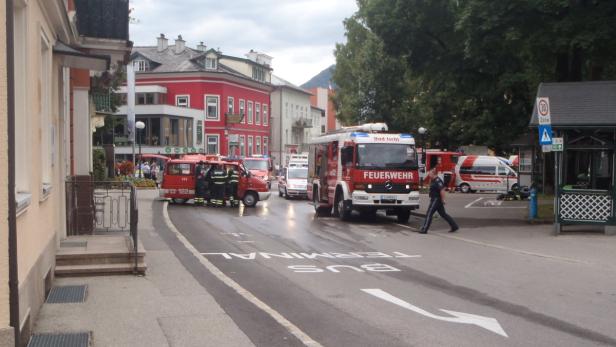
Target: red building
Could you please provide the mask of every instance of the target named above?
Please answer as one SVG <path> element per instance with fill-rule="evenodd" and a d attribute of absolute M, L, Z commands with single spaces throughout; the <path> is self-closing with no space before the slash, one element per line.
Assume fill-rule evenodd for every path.
<path fill-rule="evenodd" d="M 223 55 L 219 50 L 209 49 L 202 43 L 195 49 L 187 47 L 180 35 L 173 45 L 168 45 L 166 38 L 161 33 L 156 46 L 134 47 L 131 56 L 136 72 L 136 120 L 145 122 L 146 126 L 141 137 L 142 151 L 148 153 L 175 154 L 189 152 L 197 152 L 235 156 L 247 156 L 255 154 L 269 154 L 270 142 L 270 93 L 273 88 L 271 84 L 271 57 L 251 50 L 244 58 Z M 121 107 L 118 115 L 126 115 L 126 107 Z M 116 147 L 116 153 L 123 154 L 121 148 Z"/>

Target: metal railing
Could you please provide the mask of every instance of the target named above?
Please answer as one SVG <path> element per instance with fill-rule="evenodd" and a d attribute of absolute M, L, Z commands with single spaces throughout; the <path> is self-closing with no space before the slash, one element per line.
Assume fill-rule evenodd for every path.
<path fill-rule="evenodd" d="M 138 207 L 135 187 L 130 182 L 110 181 L 93 181 L 90 175 L 68 177 L 66 181 L 66 210 L 67 236 L 82 235 L 90 235 L 99 233 L 122 232 L 128 232 L 131 242 L 132 251 L 135 261 L 135 271 L 137 270 L 138 260 Z"/>

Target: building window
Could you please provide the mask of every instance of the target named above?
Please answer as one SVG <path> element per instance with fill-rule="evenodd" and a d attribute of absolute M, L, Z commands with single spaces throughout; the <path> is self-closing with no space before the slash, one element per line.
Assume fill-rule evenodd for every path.
<path fill-rule="evenodd" d="M 262 154 L 261 149 L 261 137 L 259 136 L 257 136 L 255 140 L 255 146 L 256 154 Z"/>
<path fill-rule="evenodd" d="M 140 60 L 135 60 L 133 64 L 135 71 L 138 72 L 148 71 L 149 69 L 149 65 L 147 61 L 142 59 L 138 59 Z"/>
<path fill-rule="evenodd" d="M 321 128 L 321 133 L 324 134 L 326 132 L 325 125 L 322 125 Z"/>
<path fill-rule="evenodd" d="M 252 136 L 248 136 L 248 156 L 252 156 L 253 154 L 253 138 Z"/>
<path fill-rule="evenodd" d="M 265 81 L 265 69 L 262 67 L 257 66 L 253 66 L 252 69 L 252 75 L 253 79 L 260 81 Z"/>
<path fill-rule="evenodd" d="M 210 120 L 218 120 L 219 118 L 219 96 L 206 95 L 206 118 Z"/>
<path fill-rule="evenodd" d="M 181 107 L 189 108 L 190 106 L 190 99 L 189 95 L 177 95 L 176 98 L 176 106 Z"/>
<path fill-rule="evenodd" d="M 239 139 L 240 151 L 240 156 L 244 157 L 246 155 L 245 148 L 245 137 L 244 135 L 240 135 Z"/>
<path fill-rule="evenodd" d="M 234 98 L 232 97 L 228 97 L 227 113 L 230 114 L 234 114 Z"/>
<path fill-rule="evenodd" d="M 249 101 L 248 102 L 248 124 L 253 124 L 253 102 Z"/>
<path fill-rule="evenodd" d="M 27 82 L 32 75 L 37 73 L 30 69 L 27 63 L 27 57 L 28 53 L 26 36 L 28 38 L 28 8 L 25 6 L 14 6 L 14 68 L 15 78 L 15 164 L 15 190 L 18 196 L 18 201 L 20 196 L 31 193 L 32 186 L 30 180 L 30 175 L 32 164 L 32 160 L 31 156 L 33 143 L 32 139 L 32 126 L 37 127 L 33 124 L 32 115 L 27 111 L 29 102 Z M 22 204 L 18 204 L 18 209 L 26 207 Z"/>
<path fill-rule="evenodd" d="M 170 119 L 170 137 L 167 144 L 173 146 L 179 146 L 179 119 Z"/>
<path fill-rule="evenodd" d="M 150 105 L 155 104 L 155 100 L 154 93 L 136 93 L 136 104 L 139 105 Z"/>
<path fill-rule="evenodd" d="M 245 114 L 245 100 L 240 99 L 239 102 L 239 111 L 242 116 L 242 123 L 244 124 L 246 123 Z"/>
<path fill-rule="evenodd" d="M 261 123 L 261 104 L 257 103 L 255 103 L 255 123 L 256 125 L 260 125 Z"/>
<path fill-rule="evenodd" d="M 215 58 L 206 58 L 205 61 L 205 65 L 206 69 L 213 70 L 217 69 L 217 59 Z"/>
<path fill-rule="evenodd" d="M 269 138 L 265 136 L 263 138 L 263 154 L 265 155 L 269 155 Z"/>
<path fill-rule="evenodd" d="M 54 139 L 54 129 L 51 120 L 51 111 L 52 97 L 51 93 L 52 83 L 52 61 L 50 41 L 42 31 L 41 34 L 40 69 L 39 73 L 40 83 L 39 87 L 40 95 L 39 103 L 40 117 L 40 131 L 41 137 L 40 146 L 40 151 L 42 158 L 41 162 L 42 186 L 44 192 L 45 186 L 51 184 L 52 176 L 53 157 Z"/>
<path fill-rule="evenodd" d="M 263 125 L 266 126 L 267 126 L 269 121 L 268 110 L 268 105 L 264 104 L 263 105 Z"/>
<path fill-rule="evenodd" d="M 206 135 L 207 143 L 207 153 L 210 154 L 219 154 L 219 136 L 217 135 Z"/>

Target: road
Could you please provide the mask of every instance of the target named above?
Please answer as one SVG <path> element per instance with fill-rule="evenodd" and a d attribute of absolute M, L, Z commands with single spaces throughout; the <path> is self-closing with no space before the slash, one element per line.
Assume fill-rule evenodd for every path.
<path fill-rule="evenodd" d="M 285 200 L 273 194 L 269 201 L 259 203 L 256 208 L 210 208 L 188 205 L 168 205 L 168 216 L 183 243 L 168 238 L 176 255 L 255 344 L 261 346 L 298 346 L 302 345 L 347 346 L 577 346 L 616 345 L 616 332 L 613 328 L 616 306 L 616 282 L 613 268 L 606 269 L 572 261 L 526 254 L 464 242 L 448 235 L 446 222 L 436 220 L 428 236 L 415 233 L 422 218 L 413 216 L 408 225 L 397 225 L 395 218 L 379 215 L 372 221 L 357 216 L 345 223 L 331 217 L 316 217 L 312 206 L 305 200 Z M 462 227 L 461 236 L 465 228 L 488 224 L 476 222 L 484 219 L 491 220 L 497 233 L 498 225 L 523 223 L 522 203 L 513 202 L 498 206 L 481 202 L 495 200 L 487 195 L 454 195 L 450 198 L 451 211 Z"/>

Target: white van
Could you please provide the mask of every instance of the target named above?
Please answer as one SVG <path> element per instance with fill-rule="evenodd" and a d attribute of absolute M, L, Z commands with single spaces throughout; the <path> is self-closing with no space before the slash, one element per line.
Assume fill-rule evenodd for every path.
<path fill-rule="evenodd" d="M 506 192 L 519 186 L 517 173 L 504 161 L 497 157 L 489 156 L 481 156 L 472 155 L 468 156 L 461 156 L 458 161 L 455 170 L 456 185 L 460 191 L 466 193 L 476 191 L 483 191 Z"/>

